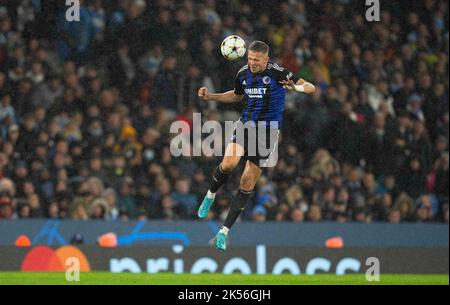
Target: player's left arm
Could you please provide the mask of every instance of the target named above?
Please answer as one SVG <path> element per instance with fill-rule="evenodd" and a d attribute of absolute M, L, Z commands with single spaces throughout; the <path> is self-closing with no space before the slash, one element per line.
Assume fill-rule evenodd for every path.
<path fill-rule="evenodd" d="M 285 88 L 292 91 L 302 92 L 304 93 L 311 94 L 316 92 L 316 89 L 314 85 L 310 83 L 305 81 L 304 79 L 300 78 L 296 83 L 291 79 L 285 80 L 281 80 L 280 83 Z"/>

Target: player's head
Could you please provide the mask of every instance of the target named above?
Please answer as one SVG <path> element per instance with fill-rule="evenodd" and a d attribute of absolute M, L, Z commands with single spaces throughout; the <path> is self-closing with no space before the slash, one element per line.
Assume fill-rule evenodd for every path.
<path fill-rule="evenodd" d="M 269 55 L 269 46 L 265 43 L 261 41 L 255 41 L 250 44 L 248 51 L 248 66 L 249 66 L 252 73 L 258 73 L 262 72 L 266 69 L 269 58 L 268 53 Z"/>

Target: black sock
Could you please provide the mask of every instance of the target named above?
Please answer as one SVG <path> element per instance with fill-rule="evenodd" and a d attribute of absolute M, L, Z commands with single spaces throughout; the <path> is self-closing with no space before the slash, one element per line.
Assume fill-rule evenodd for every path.
<path fill-rule="evenodd" d="M 243 211 L 248 201 L 253 194 L 253 190 L 249 191 L 244 191 L 240 189 L 239 190 L 234 198 L 233 198 L 230 210 L 228 214 L 224 223 L 224 226 L 230 229 L 236 221 L 239 216 Z"/>
<path fill-rule="evenodd" d="M 217 191 L 220 187 L 222 185 L 226 182 L 229 176 L 230 172 L 223 171 L 220 165 L 216 168 L 216 169 L 211 180 L 210 186 L 209 190 L 213 193 L 216 193 Z"/>

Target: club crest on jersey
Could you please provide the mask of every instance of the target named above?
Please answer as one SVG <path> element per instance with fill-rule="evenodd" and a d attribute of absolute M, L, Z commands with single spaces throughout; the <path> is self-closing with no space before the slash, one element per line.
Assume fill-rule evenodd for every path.
<path fill-rule="evenodd" d="M 271 80 L 270 77 L 266 76 L 264 76 L 262 80 L 264 84 L 269 84 Z"/>

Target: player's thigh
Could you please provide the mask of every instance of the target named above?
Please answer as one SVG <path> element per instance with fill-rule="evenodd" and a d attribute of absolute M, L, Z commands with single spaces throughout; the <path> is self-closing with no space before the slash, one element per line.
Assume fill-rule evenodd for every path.
<path fill-rule="evenodd" d="M 224 157 L 221 164 L 223 170 L 228 171 L 232 170 L 236 167 L 244 153 L 244 149 L 240 144 L 234 143 L 229 143 L 226 148 Z"/>
<path fill-rule="evenodd" d="M 257 181 L 262 173 L 262 169 L 252 162 L 247 160 L 246 165 L 240 180 L 240 188 L 244 190 L 244 191 L 248 191 L 253 190 L 255 186 Z"/>

